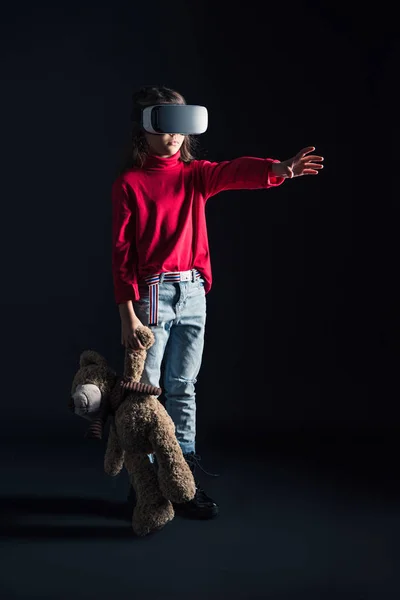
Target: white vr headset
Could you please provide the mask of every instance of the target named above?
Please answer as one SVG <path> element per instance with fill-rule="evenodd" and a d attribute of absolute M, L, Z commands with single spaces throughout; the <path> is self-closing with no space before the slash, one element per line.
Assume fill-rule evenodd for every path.
<path fill-rule="evenodd" d="M 205 132 L 208 126 L 208 112 L 206 107 L 197 105 L 171 104 L 160 104 L 143 108 L 141 116 L 141 125 L 146 132 L 159 135 L 178 133 L 184 135 L 199 135 Z"/>

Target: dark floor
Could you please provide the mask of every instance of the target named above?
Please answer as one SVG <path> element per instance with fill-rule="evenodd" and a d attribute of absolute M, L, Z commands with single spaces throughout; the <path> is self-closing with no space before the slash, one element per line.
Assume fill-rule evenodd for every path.
<path fill-rule="evenodd" d="M 383 435 L 361 436 L 351 434 L 327 437 L 299 436 L 270 436 L 262 454 L 250 443 L 240 444 L 248 449 L 234 451 L 231 439 L 228 453 L 216 445 L 203 453 L 204 467 L 220 477 L 201 476 L 201 481 L 208 492 L 221 504 L 221 515 L 211 522 L 188 521 L 177 517 L 160 532 L 145 538 L 135 538 L 123 508 L 128 484 L 125 473 L 114 480 L 102 473 L 103 452 L 97 445 L 81 440 L 62 445 L 48 442 L 26 442 L 2 447 L 0 594 L 1 600 L 34 598 L 42 600 L 121 599 L 193 600 L 197 599 L 340 600 L 391 600 L 400 598 L 400 487 L 398 483 L 397 439 Z"/>

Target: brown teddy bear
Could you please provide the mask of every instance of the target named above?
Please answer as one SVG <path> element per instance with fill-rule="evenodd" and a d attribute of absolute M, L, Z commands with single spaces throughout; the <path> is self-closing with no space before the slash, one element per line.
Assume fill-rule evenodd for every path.
<path fill-rule="evenodd" d="M 95 351 L 87 350 L 80 355 L 80 367 L 73 380 L 71 392 L 70 409 L 91 421 L 86 437 L 101 439 L 103 430 L 108 418 L 112 417 L 110 425 L 104 461 L 105 472 L 111 476 L 117 476 L 125 465 L 136 494 L 136 504 L 133 511 L 132 525 L 135 535 L 143 536 L 160 529 L 175 517 L 172 503 L 182 503 L 193 499 L 196 487 L 193 475 L 175 436 L 175 424 L 157 397 L 161 393 L 160 389 L 140 383 L 147 351 L 155 341 L 151 329 L 144 326 L 137 329 L 137 334 L 145 350 L 126 349 L 125 355 L 124 376 L 119 378 L 115 371 L 109 367 L 106 360 Z M 149 454 L 155 454 L 157 469 L 149 460 Z"/>

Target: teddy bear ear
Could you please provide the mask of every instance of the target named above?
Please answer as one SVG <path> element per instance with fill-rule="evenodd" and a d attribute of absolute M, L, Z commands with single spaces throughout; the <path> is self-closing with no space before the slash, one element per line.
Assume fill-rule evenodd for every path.
<path fill-rule="evenodd" d="M 81 353 L 79 363 L 81 367 L 92 365 L 107 365 L 107 362 L 105 358 L 97 352 L 93 350 L 86 350 Z"/>
<path fill-rule="evenodd" d="M 140 340 L 140 341 L 147 351 L 153 344 L 155 340 L 154 335 L 152 331 L 149 327 L 145 326 L 141 326 L 136 329 L 136 333 Z"/>

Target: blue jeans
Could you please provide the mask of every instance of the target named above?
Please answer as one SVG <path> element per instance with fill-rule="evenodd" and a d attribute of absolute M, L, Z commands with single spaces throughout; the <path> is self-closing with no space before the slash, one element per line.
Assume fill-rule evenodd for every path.
<path fill-rule="evenodd" d="M 195 451 L 196 429 L 196 401 L 195 386 L 202 361 L 206 316 L 206 301 L 204 287 L 204 281 L 201 277 L 195 281 L 176 282 L 165 282 L 161 280 L 159 285 L 158 324 L 151 327 L 155 337 L 155 343 L 148 351 L 141 382 L 162 388 L 165 396 L 165 406 L 175 425 L 177 439 L 184 453 Z M 149 315 L 148 285 L 140 285 L 140 300 L 133 303 L 135 313 L 144 325 L 148 325 Z"/>

